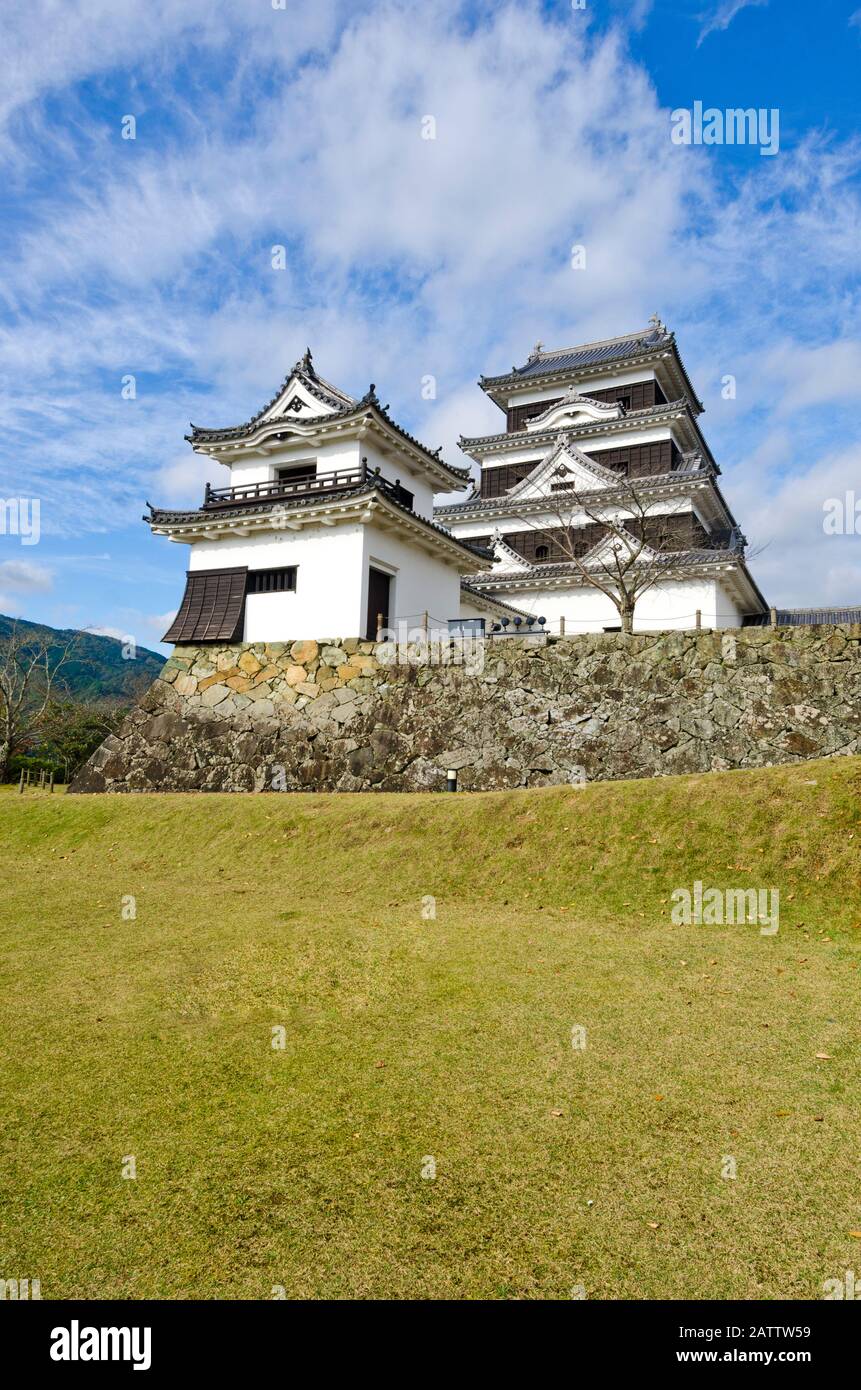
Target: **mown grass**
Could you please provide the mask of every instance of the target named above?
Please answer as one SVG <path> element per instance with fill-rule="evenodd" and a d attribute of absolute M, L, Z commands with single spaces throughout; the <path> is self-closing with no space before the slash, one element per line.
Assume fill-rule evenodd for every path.
<path fill-rule="evenodd" d="M 324 795 L 104 797 L 0 796 L 3 1086 L 0 1108 L 0 1278 L 41 1278 L 43 1298 L 269 1298 L 277 1285 L 291 1298 L 566 1298 L 581 1284 L 590 1298 L 809 1298 L 861 1258 L 858 1156 L 861 1151 L 859 972 L 861 968 L 861 759 L 846 759 L 754 772 L 472 796 Z M 772 938 L 751 927 L 671 926 L 669 894 L 699 878 L 709 886 L 779 887 L 782 927 Z M 588 1030 L 585 1051 L 571 1047 L 575 1024 Z M 125 1156 L 136 1156 L 137 1179 L 121 1177 Z M 136 898 L 136 919 L 122 919 L 123 896 Z M 285 1028 L 285 1050 L 271 1047 L 273 1026 Z M 428 894 L 436 898 L 436 919 L 421 915 Z M 738 1177 L 722 1177 L 731 1156 Z"/>

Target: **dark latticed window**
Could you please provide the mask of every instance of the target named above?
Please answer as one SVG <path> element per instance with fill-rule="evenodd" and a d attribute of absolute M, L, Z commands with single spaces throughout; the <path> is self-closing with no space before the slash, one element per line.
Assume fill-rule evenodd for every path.
<path fill-rule="evenodd" d="M 538 561 L 546 561 L 549 557 L 549 547 L 546 545 L 537 545 L 535 551 L 535 559 Z"/>
<path fill-rule="evenodd" d="M 293 566 L 278 569 L 249 571 L 247 593 L 255 594 L 296 591 L 296 583 L 297 567 Z"/>
<path fill-rule="evenodd" d="M 279 481 L 289 483 L 303 481 L 314 478 L 317 473 L 317 464 L 315 459 L 303 461 L 277 469 L 277 477 Z"/>

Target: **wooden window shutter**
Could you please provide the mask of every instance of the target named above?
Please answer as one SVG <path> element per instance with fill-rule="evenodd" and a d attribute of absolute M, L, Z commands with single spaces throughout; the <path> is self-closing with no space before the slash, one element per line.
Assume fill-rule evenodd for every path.
<path fill-rule="evenodd" d="M 187 572 L 185 592 L 175 620 L 162 640 L 173 643 L 241 640 L 243 636 L 247 566 L 234 568 Z"/>

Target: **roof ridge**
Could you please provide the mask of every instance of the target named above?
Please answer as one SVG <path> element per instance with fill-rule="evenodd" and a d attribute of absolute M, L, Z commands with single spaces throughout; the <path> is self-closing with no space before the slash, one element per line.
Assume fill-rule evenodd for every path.
<path fill-rule="evenodd" d="M 636 409 L 628 409 L 619 419 L 628 422 L 635 422 L 645 416 L 652 416 L 673 409 L 684 407 L 690 409 L 690 402 L 684 397 L 679 397 L 675 400 Z M 464 443 L 475 443 L 489 440 L 506 439 L 515 439 L 521 435 L 528 436 L 530 431 L 523 429 L 510 431 L 504 430 L 482 436 L 469 436 L 459 435 L 458 446 L 462 448 Z M 557 427 L 561 430 L 573 431 L 582 427 L 574 424 Z M 557 429 L 533 430 L 532 435 L 555 433 Z M 592 421 L 591 425 L 604 425 L 605 421 Z"/>
<path fill-rule="evenodd" d="M 223 508 L 216 512 L 207 512 L 202 509 L 175 510 L 150 506 L 150 515 L 141 517 L 146 524 L 166 524 L 165 519 L 160 522 L 156 518 L 175 518 L 178 524 L 199 520 L 216 521 L 233 519 L 237 515 L 249 518 L 277 510 L 286 511 L 310 508 L 315 504 L 337 505 L 346 500 L 354 500 L 367 494 L 375 493 L 387 504 L 395 507 L 411 519 L 429 528 L 460 547 L 482 558 L 492 559 L 492 554 L 483 547 L 471 543 L 470 538 L 457 536 L 447 527 L 414 511 L 384 491 L 375 480 L 371 479 L 358 487 L 325 497 L 315 494 L 305 498 L 298 498 L 289 503 L 282 497 L 260 502 L 255 510 L 245 504 Z"/>
<path fill-rule="evenodd" d="M 197 427 L 190 421 L 190 427 L 194 436 L 213 434 L 224 435 L 252 429 L 276 403 L 294 377 L 298 377 L 312 396 L 321 400 L 328 396 L 332 399 L 339 400 L 345 405 L 356 405 L 356 400 L 338 387 L 318 375 L 314 367 L 310 347 L 295 363 L 282 380 L 274 395 L 253 415 L 240 425 L 220 427 Z M 186 435 L 185 439 L 189 440 L 193 437 Z"/>
<path fill-rule="evenodd" d="M 628 341 L 641 341 L 650 337 L 657 337 L 661 339 L 669 339 L 674 335 L 667 330 L 662 333 L 653 324 L 641 331 L 624 333 L 613 337 L 599 340 L 593 340 L 570 346 L 551 349 L 543 349 L 537 353 L 533 352 L 527 361 L 532 362 L 547 357 L 555 357 L 579 352 L 594 348 L 605 347 Z"/>

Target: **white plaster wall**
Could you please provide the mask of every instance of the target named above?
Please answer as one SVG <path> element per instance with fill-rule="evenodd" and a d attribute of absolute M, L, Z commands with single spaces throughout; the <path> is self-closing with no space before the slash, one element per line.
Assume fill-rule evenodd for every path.
<path fill-rule="evenodd" d="M 272 476 L 271 464 L 268 458 L 260 455 L 254 455 L 250 454 L 246 457 L 238 460 L 232 461 L 223 479 L 217 486 L 222 487 L 233 487 L 256 483 L 269 481 Z"/>
<path fill-rule="evenodd" d="M 414 495 L 414 511 L 430 519 L 433 512 L 433 487 L 418 466 L 410 466 L 407 461 L 388 457 L 367 440 L 349 439 L 327 443 L 319 447 L 298 441 L 264 454 L 257 454 L 250 451 L 248 457 L 234 460 L 222 486 L 238 486 L 274 480 L 278 469 L 309 460 L 316 460 L 317 473 L 359 469 L 363 457 L 367 457 L 369 469 L 379 468 L 383 477 L 392 482 L 398 481 Z"/>
<path fill-rule="evenodd" d="M 266 569 L 297 565 L 297 592 L 247 596 L 244 641 L 284 641 L 323 636 L 354 637 L 363 635 L 363 526 L 351 525 L 305 527 L 301 532 L 267 533 L 246 539 L 234 538 L 224 541 L 202 541 L 192 544 L 189 568 L 195 570 L 247 565 L 249 569 Z"/>
<path fill-rule="evenodd" d="M 369 469 L 379 466 L 383 476 L 393 482 L 400 480 L 401 485 L 414 494 L 414 509 L 416 513 L 430 519 L 433 514 L 433 488 L 424 473 L 416 467 L 412 467 L 407 460 L 401 459 L 394 460 L 385 454 L 369 441 L 363 441 L 362 453 L 368 460 Z"/>
<path fill-rule="evenodd" d="M 241 486 L 252 483 L 274 481 L 278 468 L 309 460 L 316 460 L 317 473 L 358 468 L 360 463 L 359 440 L 326 444 L 320 447 L 310 445 L 306 442 L 292 444 L 265 454 L 249 453 L 248 457 L 236 460 L 231 464 L 230 475 L 225 481 L 224 486 Z"/>
<path fill-rule="evenodd" d="M 367 612 L 368 572 L 372 565 L 392 574 L 392 616 L 414 621 L 425 611 L 443 622 L 460 614 L 460 574 L 455 565 L 377 525 L 306 526 L 300 531 L 194 543 L 190 548 L 189 570 L 244 566 L 254 570 L 297 566 L 297 590 L 286 593 L 247 596 L 244 641 L 286 641 L 319 636 L 364 637 Z"/>
<path fill-rule="evenodd" d="M 722 585 L 712 579 L 702 580 L 680 580 L 656 586 L 641 597 L 636 606 L 634 631 L 672 630 L 694 628 L 696 609 L 701 611 L 703 628 L 741 626 L 741 612 Z M 573 586 L 567 589 L 497 591 L 497 597 L 537 617 L 546 617 L 548 631 L 559 632 L 559 619 L 564 616 L 567 632 L 600 632 L 606 627 L 619 625 L 618 613 L 611 601 L 597 589 Z"/>
<path fill-rule="evenodd" d="M 463 618 L 479 618 L 484 619 L 488 630 L 497 619 L 486 609 L 479 606 L 461 591 L 460 612 L 459 616 Z"/>
<path fill-rule="evenodd" d="M 411 542 L 406 542 L 396 534 L 372 524 L 364 526 L 364 545 L 362 569 L 362 622 L 366 614 L 369 568 L 373 566 L 393 574 L 390 595 L 390 626 L 392 617 L 416 623 L 425 611 L 434 619 L 445 622 L 460 615 L 460 574 L 457 568 Z"/>

